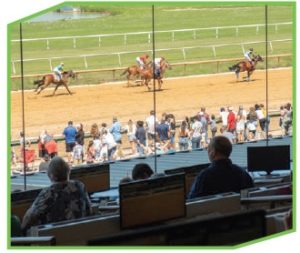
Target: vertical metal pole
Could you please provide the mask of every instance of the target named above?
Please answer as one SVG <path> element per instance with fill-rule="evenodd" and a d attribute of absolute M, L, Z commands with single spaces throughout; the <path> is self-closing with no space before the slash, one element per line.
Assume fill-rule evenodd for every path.
<path fill-rule="evenodd" d="M 155 120 L 154 121 L 154 130 L 155 135 L 154 140 L 154 169 L 157 174 L 157 158 L 156 139 L 156 91 L 155 72 L 155 66 L 154 62 L 155 58 L 155 29 L 154 24 L 155 26 L 154 11 L 154 5 L 152 5 L 152 49 L 153 61 L 152 65 L 153 69 L 153 98 L 154 116 Z"/>
<path fill-rule="evenodd" d="M 23 141 L 22 139 L 23 145 L 23 150 L 22 150 L 21 150 L 23 158 L 23 162 L 24 182 L 24 190 L 25 192 L 27 188 L 26 185 L 26 167 L 27 169 L 25 150 L 26 145 L 25 130 L 25 112 L 24 93 L 24 76 L 23 57 L 23 50 L 22 31 L 22 24 L 20 21 L 20 50 L 21 66 L 20 64 L 21 70 L 21 79 L 22 97 L 22 123 Z M 22 149 L 22 147 L 20 148 Z"/>
<path fill-rule="evenodd" d="M 270 119 L 269 118 L 268 105 L 269 100 L 268 99 L 268 7 L 269 6 L 265 5 L 265 47 L 266 55 L 265 64 L 266 72 L 265 70 L 266 76 L 266 118 L 267 116 L 266 120 Z M 268 147 L 269 141 L 269 124 L 270 123 L 266 122 L 266 143 Z"/>

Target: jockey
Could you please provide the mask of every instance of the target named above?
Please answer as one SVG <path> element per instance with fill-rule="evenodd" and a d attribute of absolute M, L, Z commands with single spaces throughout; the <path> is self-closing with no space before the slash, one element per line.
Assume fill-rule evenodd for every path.
<path fill-rule="evenodd" d="M 155 58 L 154 62 L 155 66 L 155 75 L 158 76 L 160 75 L 161 71 L 161 63 L 166 59 L 163 57 L 159 57 L 161 58 Z"/>
<path fill-rule="evenodd" d="M 59 79 L 59 82 L 62 78 L 62 76 L 64 64 L 62 61 L 58 66 L 56 66 L 53 70 L 56 76 L 57 75 Z"/>
<path fill-rule="evenodd" d="M 251 48 L 246 52 L 244 54 L 245 59 L 249 61 L 251 65 L 252 66 L 253 66 L 253 62 L 251 57 L 253 53 L 253 48 Z"/>
<path fill-rule="evenodd" d="M 140 68 L 140 69 L 144 69 L 145 67 L 145 63 L 146 65 L 149 58 L 149 55 L 148 54 L 144 54 L 144 55 L 137 57 L 136 60 L 137 63 Z"/>

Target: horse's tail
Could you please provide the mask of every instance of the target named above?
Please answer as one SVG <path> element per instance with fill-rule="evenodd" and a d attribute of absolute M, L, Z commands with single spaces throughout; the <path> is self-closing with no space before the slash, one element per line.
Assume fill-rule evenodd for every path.
<path fill-rule="evenodd" d="M 43 77 L 43 78 L 39 80 L 35 80 L 33 83 L 35 84 L 33 85 L 42 85 L 44 83 L 45 77 Z"/>
<path fill-rule="evenodd" d="M 119 75 L 122 76 L 126 74 L 128 71 L 129 73 L 129 67 L 125 69 L 124 72 L 123 72 Z"/>
<path fill-rule="evenodd" d="M 238 64 L 236 64 L 228 68 L 230 71 L 235 71 L 238 66 Z"/>

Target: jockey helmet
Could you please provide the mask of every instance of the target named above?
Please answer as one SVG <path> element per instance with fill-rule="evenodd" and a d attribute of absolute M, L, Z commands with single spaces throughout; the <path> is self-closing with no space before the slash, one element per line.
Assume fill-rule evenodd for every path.
<path fill-rule="evenodd" d="M 252 52 L 253 50 L 253 48 L 251 48 L 248 50 Z"/>
<path fill-rule="evenodd" d="M 144 57 L 149 58 L 149 55 L 147 54 L 144 55 L 146 56 Z"/>
<path fill-rule="evenodd" d="M 59 64 L 63 66 L 65 64 L 62 62 Z"/>

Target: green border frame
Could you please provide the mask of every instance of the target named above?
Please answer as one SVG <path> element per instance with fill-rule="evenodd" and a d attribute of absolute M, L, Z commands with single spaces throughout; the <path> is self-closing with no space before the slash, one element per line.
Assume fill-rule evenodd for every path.
<path fill-rule="evenodd" d="M 229 1 L 224 2 L 220 1 L 216 2 L 200 1 L 175 2 L 157 1 L 152 2 L 150 1 L 133 2 L 131 1 L 121 2 L 99 2 L 89 1 L 85 2 L 77 1 L 67 1 L 53 6 L 15 21 L 7 25 L 7 85 L 8 83 L 7 92 L 7 125 L 8 129 L 7 142 L 7 220 L 7 249 L 16 249 L 20 250 L 24 249 L 29 250 L 54 249 L 92 250 L 99 249 L 121 249 L 142 250 L 146 249 L 167 250 L 174 249 L 181 250 L 210 249 L 227 250 L 238 249 L 250 245 L 292 233 L 296 231 L 296 179 L 297 175 L 296 166 L 296 133 L 297 121 L 294 112 L 293 127 L 293 136 L 292 140 L 293 152 L 293 176 L 292 181 L 293 187 L 292 208 L 293 212 L 292 216 L 293 222 L 293 228 L 289 230 L 254 240 L 234 246 L 98 246 L 94 247 L 88 246 L 43 246 L 10 246 L 11 222 L 11 201 L 10 197 L 11 181 L 10 174 L 11 138 L 10 134 L 11 122 L 11 69 L 10 58 L 11 52 L 10 37 L 10 27 L 34 17 L 41 15 L 59 8 L 66 5 L 89 5 L 93 4 L 105 6 L 112 5 L 126 5 L 130 4 L 132 6 L 150 6 L 158 4 L 161 6 L 169 6 L 173 4 L 180 6 L 196 5 L 207 6 L 223 5 L 224 6 L 234 5 L 247 6 L 262 6 L 266 5 L 271 6 L 291 6 L 293 9 L 293 14 L 292 18 L 293 22 L 293 45 L 292 76 L 293 89 L 292 100 L 293 111 L 296 112 L 296 27 L 296 1 L 283 1 L 275 2 L 271 1 L 247 2 L 237 2 Z"/>

